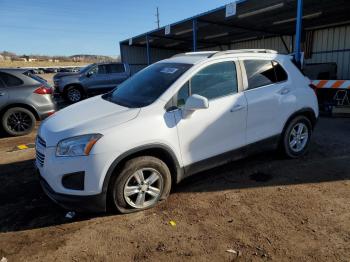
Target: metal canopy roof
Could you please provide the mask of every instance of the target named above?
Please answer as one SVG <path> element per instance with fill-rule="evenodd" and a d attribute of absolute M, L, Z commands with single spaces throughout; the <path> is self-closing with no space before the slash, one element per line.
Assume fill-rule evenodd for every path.
<path fill-rule="evenodd" d="M 132 46 L 147 46 L 147 37 L 148 35 L 149 46 L 153 48 L 169 49 L 176 50 L 187 51 L 192 49 L 193 37 L 193 21 L 196 21 L 197 28 L 196 39 L 197 49 L 210 48 L 222 45 L 228 45 L 232 43 L 272 36 L 289 35 L 295 35 L 295 25 L 297 10 L 297 0 L 241 0 L 237 2 L 237 11 L 235 16 L 225 18 L 226 6 L 221 7 L 213 10 L 170 25 L 170 34 L 165 35 L 165 27 L 132 37 Z M 303 26 L 304 30 L 310 30 L 325 27 L 350 23 L 350 0 L 304 0 L 303 9 Z M 120 42 L 121 45 L 129 45 L 129 39 Z"/>

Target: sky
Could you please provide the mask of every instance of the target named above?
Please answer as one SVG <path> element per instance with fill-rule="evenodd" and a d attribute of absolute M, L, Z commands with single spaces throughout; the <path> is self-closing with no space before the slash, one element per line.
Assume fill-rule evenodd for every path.
<path fill-rule="evenodd" d="M 0 51 L 11 51 L 20 55 L 25 54 L 60 55 L 91 54 L 115 56 L 119 54 L 119 41 L 129 38 L 156 28 L 156 7 L 159 7 L 160 15 L 160 27 L 224 5 L 233 0 L 0 0 Z"/>

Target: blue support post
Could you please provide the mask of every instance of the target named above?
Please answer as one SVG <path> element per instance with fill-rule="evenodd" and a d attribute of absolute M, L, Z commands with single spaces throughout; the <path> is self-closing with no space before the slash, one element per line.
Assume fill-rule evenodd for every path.
<path fill-rule="evenodd" d="M 193 52 L 196 52 L 197 48 L 197 20 L 195 19 L 193 19 L 192 23 L 193 27 L 192 32 L 193 30 Z"/>
<path fill-rule="evenodd" d="M 146 41 L 147 55 L 147 64 L 150 65 L 151 61 L 150 47 L 149 42 L 149 37 L 150 36 L 146 35 Z"/>
<path fill-rule="evenodd" d="M 297 7 L 297 11 L 296 30 L 295 49 L 295 57 L 296 61 L 300 66 L 301 58 L 301 40 L 302 30 L 303 4 L 303 0 L 298 0 Z"/>

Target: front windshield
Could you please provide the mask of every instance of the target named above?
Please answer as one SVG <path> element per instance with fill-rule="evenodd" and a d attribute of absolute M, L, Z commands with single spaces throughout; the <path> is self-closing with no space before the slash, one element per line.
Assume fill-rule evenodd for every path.
<path fill-rule="evenodd" d="M 148 106 L 156 100 L 185 72 L 192 66 L 191 64 L 171 63 L 156 63 L 142 70 L 121 84 L 114 90 L 110 93 L 106 94 L 104 98 L 110 101 L 123 106 L 133 108 Z"/>
<path fill-rule="evenodd" d="M 90 64 L 84 67 L 79 70 L 80 73 L 86 73 L 91 67 L 92 69 L 92 66 L 96 65 L 94 64 Z"/>

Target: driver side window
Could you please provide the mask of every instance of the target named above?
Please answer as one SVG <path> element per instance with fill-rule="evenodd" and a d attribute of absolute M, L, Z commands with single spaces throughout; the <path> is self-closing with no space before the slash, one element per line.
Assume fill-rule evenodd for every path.
<path fill-rule="evenodd" d="M 177 106 L 180 107 L 184 105 L 186 100 L 189 96 L 193 94 L 197 94 L 205 97 L 209 100 L 233 94 L 238 92 L 237 75 L 235 63 L 232 61 L 227 61 L 210 65 L 201 70 L 197 73 L 182 87 L 178 93 L 177 98 Z"/>

